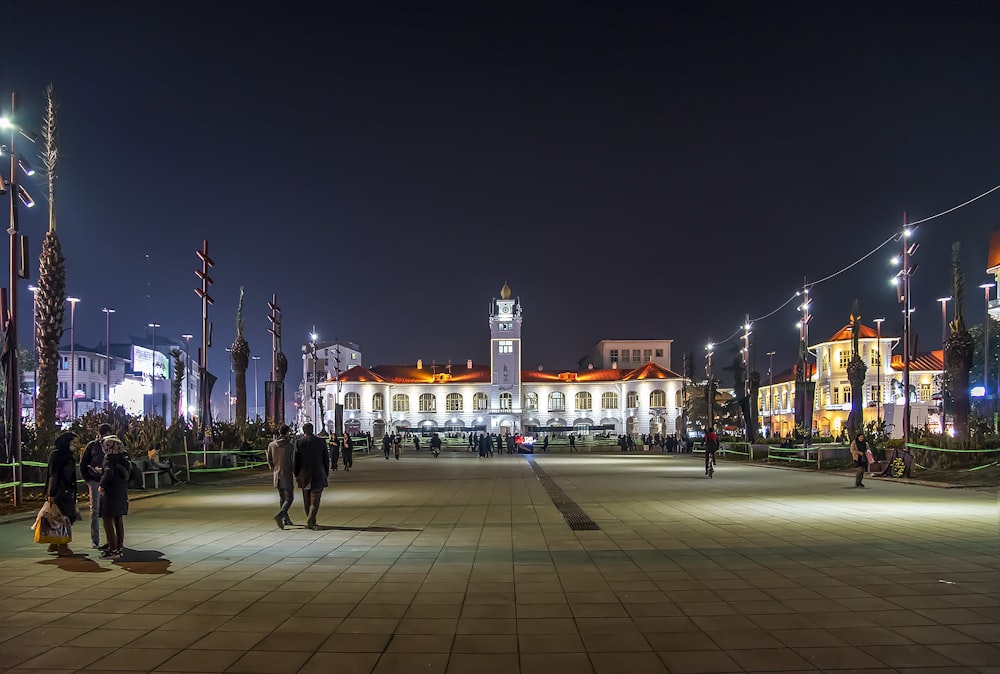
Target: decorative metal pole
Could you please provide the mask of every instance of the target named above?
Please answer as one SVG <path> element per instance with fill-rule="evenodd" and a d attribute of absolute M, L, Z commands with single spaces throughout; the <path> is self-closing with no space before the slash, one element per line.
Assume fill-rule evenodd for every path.
<path fill-rule="evenodd" d="M 106 390 L 105 394 L 106 402 L 106 409 L 110 409 L 111 368 L 110 353 L 110 314 L 115 313 L 115 309 L 104 307 L 101 311 L 106 314 L 106 361 L 105 365 L 106 371 Z"/>
<path fill-rule="evenodd" d="M 71 381 L 70 390 L 71 418 L 75 420 L 77 416 L 76 400 L 75 375 L 77 368 L 75 360 L 75 306 L 81 299 L 69 296 L 66 301 L 71 303 L 71 356 L 70 361 Z"/>

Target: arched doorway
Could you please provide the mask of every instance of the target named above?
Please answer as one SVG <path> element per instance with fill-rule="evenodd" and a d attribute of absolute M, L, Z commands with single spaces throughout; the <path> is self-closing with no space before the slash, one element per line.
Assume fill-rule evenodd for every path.
<path fill-rule="evenodd" d="M 628 435 L 634 435 L 637 431 L 637 423 L 635 417 L 627 417 L 625 425 L 625 433 Z"/>
<path fill-rule="evenodd" d="M 385 434 L 385 420 L 374 420 L 372 427 L 372 432 L 373 438 L 382 438 Z"/>

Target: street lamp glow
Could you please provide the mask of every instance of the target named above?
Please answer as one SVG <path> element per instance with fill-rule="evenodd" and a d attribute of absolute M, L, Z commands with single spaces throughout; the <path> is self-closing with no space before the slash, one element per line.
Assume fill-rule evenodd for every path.
<path fill-rule="evenodd" d="M 894 257 L 890 259 L 890 263 L 895 266 L 898 266 L 900 263 L 900 259 L 898 256 L 894 256 Z"/>
<path fill-rule="evenodd" d="M 310 333 L 310 337 L 311 341 L 317 341 L 318 337 L 318 335 L 314 332 L 312 333 Z"/>
<path fill-rule="evenodd" d="M 706 349 L 708 351 L 713 351 L 714 347 L 714 344 L 710 342 L 710 343 L 707 344 Z"/>

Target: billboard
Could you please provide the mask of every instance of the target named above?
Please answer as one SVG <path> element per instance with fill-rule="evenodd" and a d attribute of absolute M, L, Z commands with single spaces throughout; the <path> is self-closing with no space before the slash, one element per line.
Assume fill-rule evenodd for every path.
<path fill-rule="evenodd" d="M 150 349 L 132 344 L 131 366 L 134 373 L 139 373 L 149 376 L 154 374 L 154 352 Z M 167 355 L 157 351 L 155 354 L 155 377 L 162 379 L 169 378 L 169 360 Z"/>

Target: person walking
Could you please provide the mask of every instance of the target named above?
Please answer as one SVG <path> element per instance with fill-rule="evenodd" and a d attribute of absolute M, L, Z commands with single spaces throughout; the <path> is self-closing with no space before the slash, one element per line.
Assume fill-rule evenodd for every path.
<path fill-rule="evenodd" d="M 106 550 L 108 546 L 107 541 L 104 545 L 100 545 L 100 505 L 101 495 L 99 487 L 105 456 L 102 442 L 104 438 L 112 434 L 112 427 L 107 423 L 101 423 L 98 428 L 98 438 L 88 443 L 81 458 L 80 467 L 80 473 L 87 487 L 90 501 L 90 528 L 92 545 L 92 549 Z"/>
<path fill-rule="evenodd" d="M 390 459 L 389 458 L 390 450 L 393 440 L 393 436 L 390 434 L 385 434 L 382 438 L 382 449 L 386 460 Z"/>
<path fill-rule="evenodd" d="M 394 434 L 392 443 L 394 455 L 396 460 L 400 459 L 401 448 L 402 444 L 402 436 L 398 434 Z M 386 458 L 388 459 L 388 455 Z"/>
<path fill-rule="evenodd" d="M 329 447 L 331 458 L 331 471 L 337 471 L 341 453 L 342 443 L 342 437 L 335 433 L 330 436 Z"/>
<path fill-rule="evenodd" d="M 573 433 L 570 433 L 568 438 L 569 440 L 569 445 L 571 453 L 576 451 L 575 436 Z"/>
<path fill-rule="evenodd" d="M 268 445 L 266 452 L 267 465 L 273 472 L 273 486 L 277 489 L 279 498 L 279 511 L 273 518 L 280 529 L 293 525 L 288 512 L 294 500 L 294 474 L 292 462 L 293 448 L 288 438 L 289 425 L 282 425 L 277 438 Z"/>
<path fill-rule="evenodd" d="M 46 494 L 49 505 L 57 507 L 61 516 L 71 524 L 80 518 L 76 502 L 77 492 L 76 480 L 77 466 L 72 451 L 78 436 L 71 432 L 65 432 L 56 437 L 54 450 L 49 454 L 46 483 Z M 67 544 L 49 544 L 48 552 L 56 552 L 60 557 L 69 556 L 74 554 Z"/>
<path fill-rule="evenodd" d="M 863 478 L 868 466 L 867 454 L 868 450 L 868 446 L 863 433 L 859 432 L 850 446 L 850 450 L 852 458 L 856 467 L 855 478 L 855 488 L 867 488 L 863 483 Z"/>
<path fill-rule="evenodd" d="M 345 471 L 349 471 L 353 465 L 354 442 L 351 435 L 346 434 L 343 436 L 342 449 L 342 453 L 343 463 Z"/>
<path fill-rule="evenodd" d="M 102 552 L 101 557 L 108 558 L 118 558 L 124 555 L 124 516 L 128 514 L 128 484 L 131 468 L 131 460 L 125 452 L 123 442 L 115 434 L 103 438 L 102 445 L 105 456 L 99 487 L 101 495 L 100 504 L 100 515 L 103 521 L 108 548 Z"/>
<path fill-rule="evenodd" d="M 549 436 L 545 435 L 543 439 L 543 451 L 544 453 L 548 453 L 549 441 Z"/>
<path fill-rule="evenodd" d="M 306 528 L 313 530 L 318 529 L 317 520 L 323 489 L 328 486 L 328 476 L 330 469 L 330 457 L 326 442 L 321 438 L 313 434 L 313 424 L 305 423 L 302 427 L 304 435 L 297 440 L 293 457 L 293 470 L 302 493 L 307 519 Z"/>
<path fill-rule="evenodd" d="M 716 453 L 719 448 L 719 444 L 718 437 L 714 428 L 709 428 L 705 438 L 704 446 L 705 452 L 705 474 L 710 476 L 714 471 L 714 467 L 716 464 Z"/>

